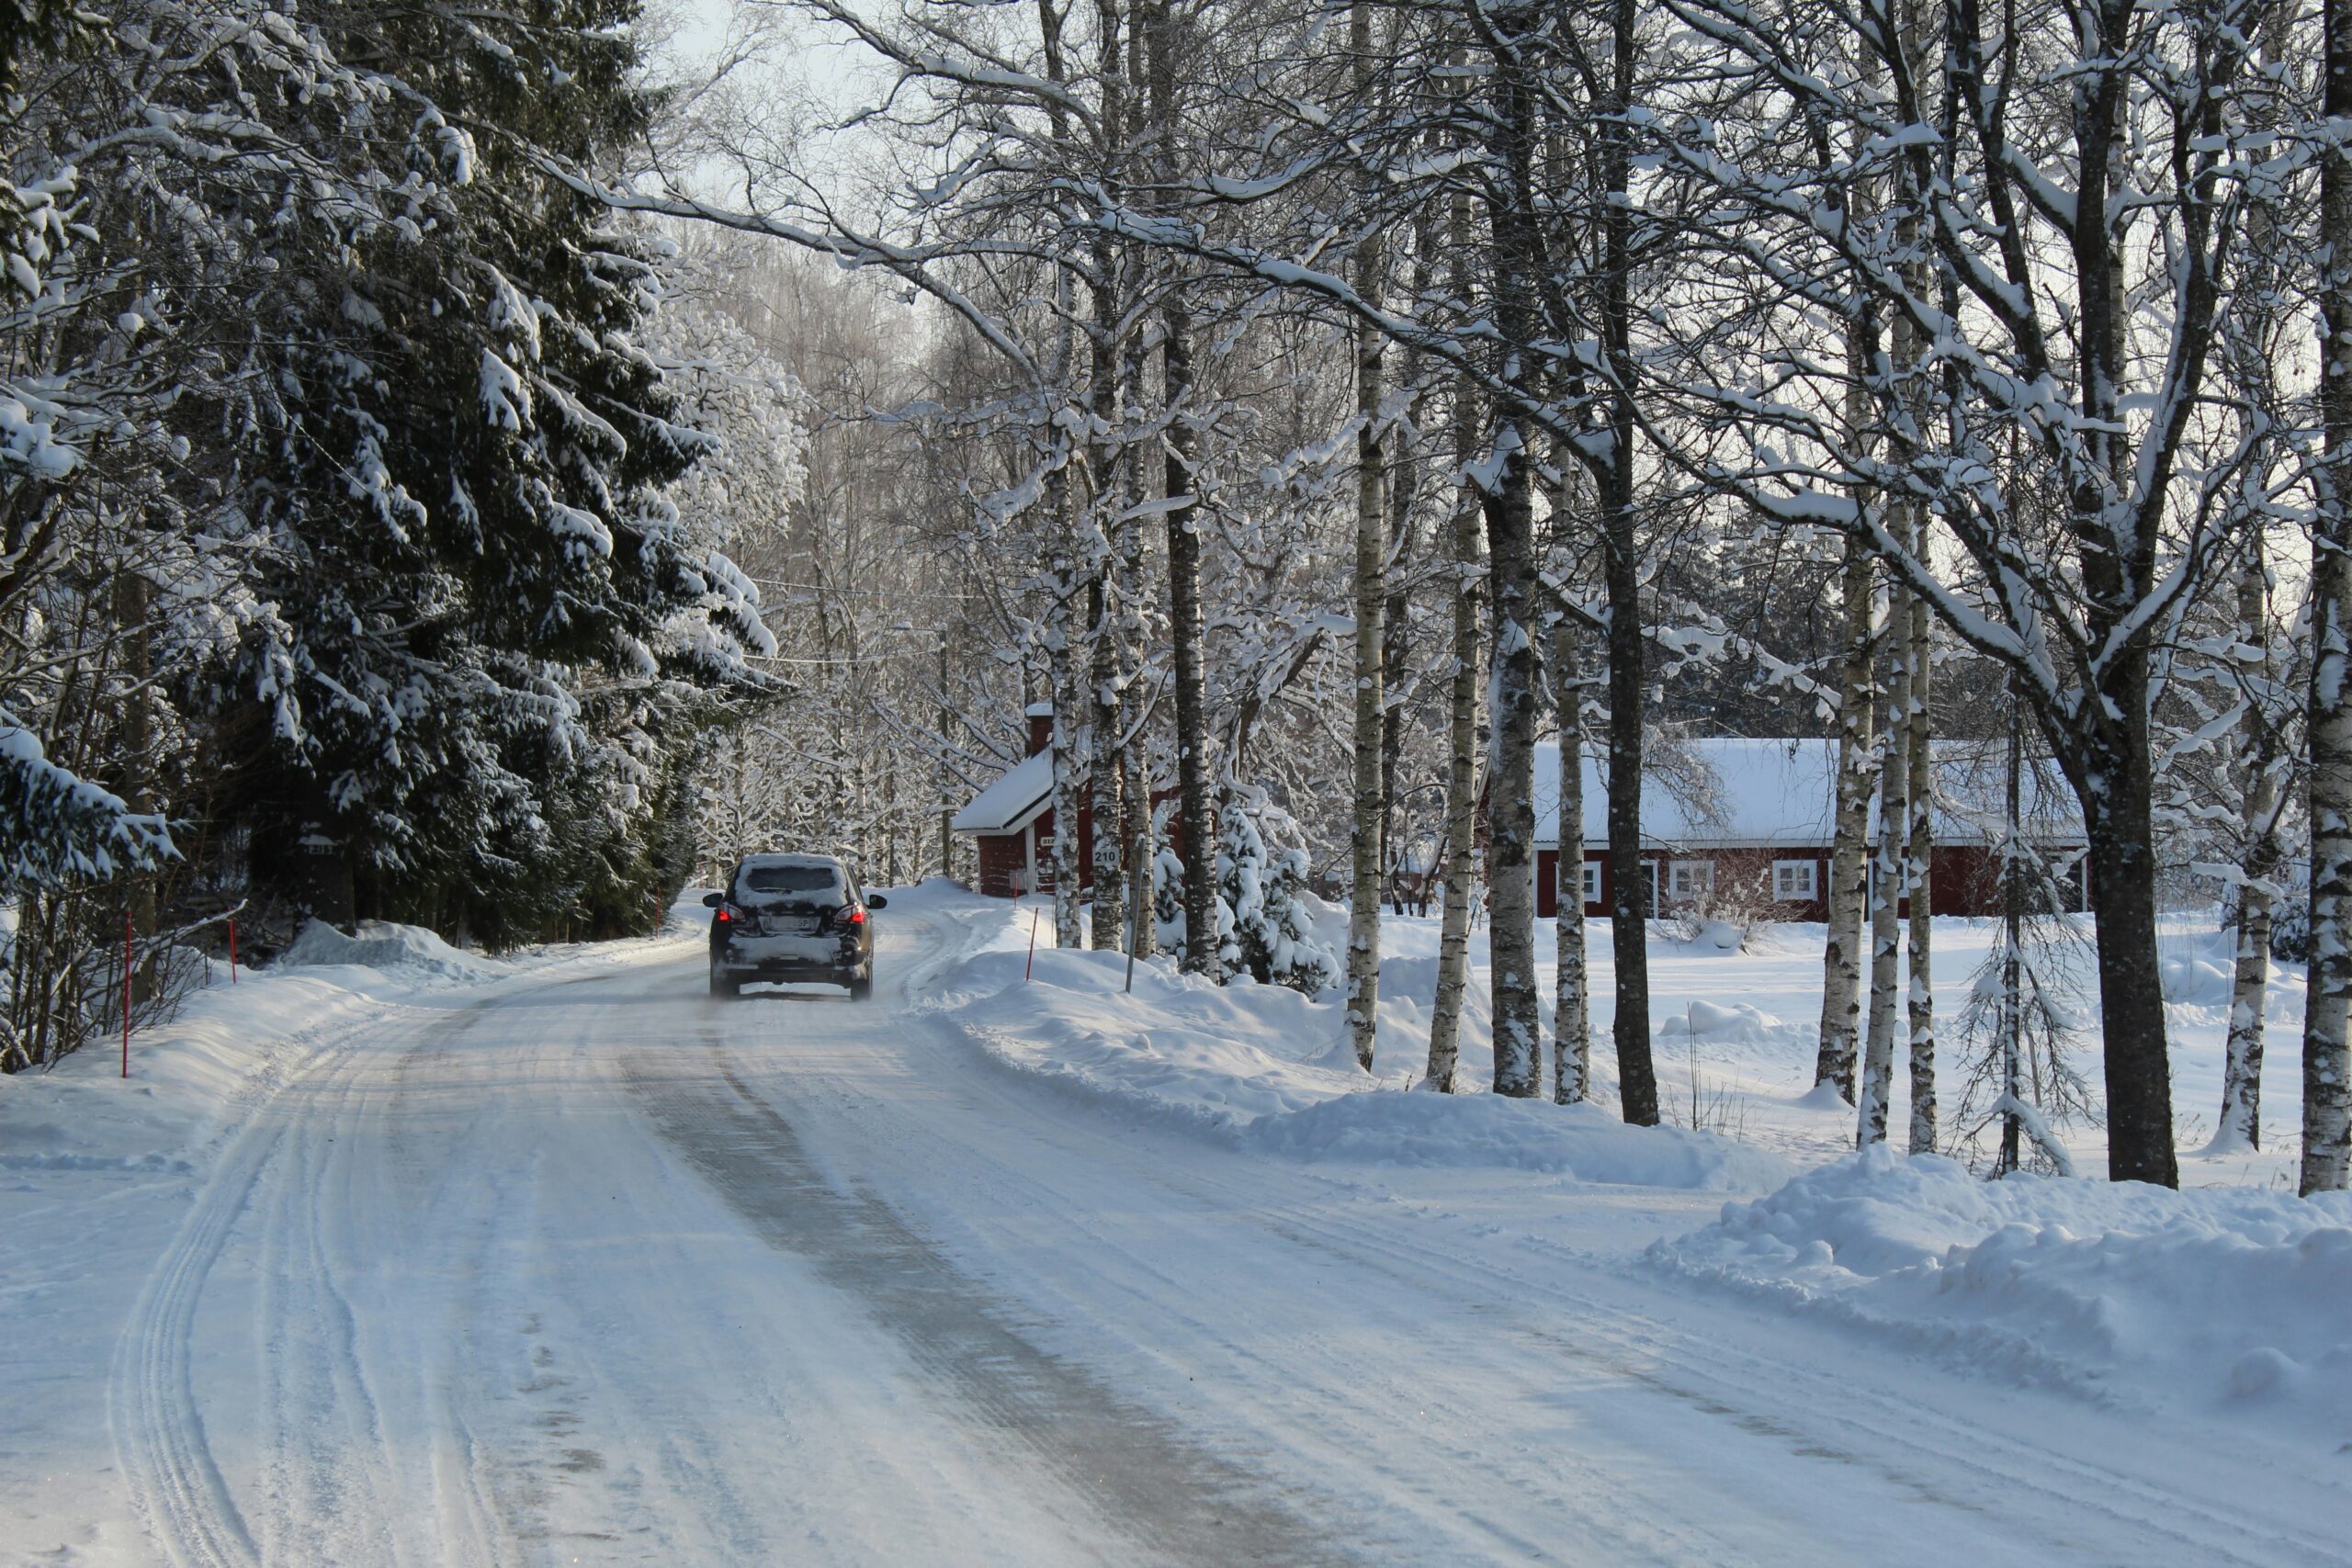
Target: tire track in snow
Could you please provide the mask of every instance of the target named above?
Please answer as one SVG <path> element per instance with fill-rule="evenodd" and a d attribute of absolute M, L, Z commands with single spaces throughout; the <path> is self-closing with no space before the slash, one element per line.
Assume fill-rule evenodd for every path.
<path fill-rule="evenodd" d="M 823 1179 L 787 1122 L 745 1085 L 716 1043 L 683 1075 L 675 1054 L 628 1053 L 619 1064 L 654 1127 L 767 1242 L 807 1259 L 827 1281 L 854 1297 L 954 1399 L 954 1406 L 1048 1465 L 1057 1478 L 1148 1558 L 1183 1563 L 1325 1563 L 1353 1560 L 1248 1472 L 1194 1445 L 1166 1417 L 1125 1399 L 1089 1370 L 1042 1350 L 1020 1334 L 892 1210 L 870 1194 L 838 1190 Z"/>
<path fill-rule="evenodd" d="M 196 1319 L 209 1280 L 239 1227 L 254 1213 L 266 1182 L 297 1181 L 300 1190 L 277 1199 L 292 1204 L 293 1237 L 273 1224 L 269 1246 L 288 1242 L 303 1265 L 298 1289 L 323 1293 L 342 1309 L 340 1346 L 303 1348 L 343 1357 L 328 1374 L 338 1394 L 352 1396 L 364 1409 L 345 1409 L 354 1435 L 381 1438 L 361 1370 L 350 1354 L 348 1307 L 334 1286 L 318 1233 L 320 1186 L 348 1147 L 315 1126 L 304 1135 L 296 1114 L 341 1125 L 313 1097 L 298 1106 L 296 1093 L 340 1089 L 335 1110 L 347 1106 L 354 1085 L 339 1080 L 369 1063 L 355 1055 L 353 1043 L 370 1033 L 379 1037 L 401 1004 L 390 1001 L 376 1013 L 311 1040 L 310 1060 L 279 1078 L 273 1062 L 268 1077 L 241 1097 L 242 1120 L 218 1140 L 220 1150 L 183 1222 L 147 1278 L 117 1343 L 107 1385 L 108 1425 L 134 1508 L 175 1568 L 259 1568 L 266 1555 L 213 1456 L 193 1382 L 190 1355 Z M 389 1064 L 400 1074 L 504 1003 L 600 976 L 593 974 L 538 978 L 401 1028 L 411 1036 Z M 512 1536 L 473 1473 L 453 1486 L 476 1545 Z M 479 1470 L 468 1433 L 469 1471 Z M 280 1168 L 289 1162 L 301 1166 L 290 1178 Z"/>
<path fill-rule="evenodd" d="M 253 1537 L 213 1459 L 190 1381 L 189 1339 L 204 1285 L 283 1138 L 283 1127 L 266 1121 L 273 1096 L 237 1135 L 198 1196 L 196 1206 L 148 1280 L 119 1344 L 109 1380 L 109 1423 L 135 1506 L 178 1568 L 244 1568 L 261 1562 Z"/>

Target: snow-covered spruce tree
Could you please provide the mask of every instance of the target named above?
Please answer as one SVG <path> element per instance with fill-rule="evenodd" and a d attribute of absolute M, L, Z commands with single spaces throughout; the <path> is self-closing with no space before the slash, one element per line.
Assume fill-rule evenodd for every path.
<path fill-rule="evenodd" d="M 255 376 L 223 411 L 251 446 L 231 479 L 263 603 L 213 700 L 220 720 L 266 739 L 243 768 L 232 802 L 243 818 L 295 828 L 256 841 L 255 873 L 329 916 L 390 911 L 480 929 L 513 909 L 554 913 L 627 858 L 626 843 L 671 792 L 652 786 L 699 716 L 675 693 L 639 701 L 665 680 L 691 688 L 743 680 L 742 643 L 759 637 L 753 604 L 662 493 L 712 443 L 684 423 L 658 364 L 634 341 L 658 300 L 662 246 L 541 171 L 543 155 L 586 163 L 643 127 L 627 0 L 559 0 L 525 17 L 329 4 L 311 14 L 316 51 L 347 45 L 375 64 L 356 105 L 277 104 L 288 137 L 338 149 L 355 139 L 407 193 L 378 220 L 339 222 L 333 208 L 283 245 L 279 266 L 249 302 Z M 231 204 L 231 217 L 267 219 L 266 183 Z"/>
<path fill-rule="evenodd" d="M 1246 971 L 1261 983 L 1279 984 L 1314 995 L 1339 984 L 1342 973 L 1339 959 L 1317 939 L 1300 897 L 1306 886 L 1307 859 L 1304 848 L 1270 846 L 1268 833 L 1287 837 L 1296 831 L 1286 815 L 1270 802 L 1262 790 L 1242 787 L 1229 790 L 1219 812 L 1218 873 L 1221 894 L 1232 915 L 1228 973 Z"/>
<path fill-rule="evenodd" d="M 1184 863 L 1162 839 L 1154 857 L 1152 907 L 1156 945 L 1169 954 L 1180 968 L 1187 968 L 1190 951 L 1188 936 L 1189 924 L 1184 900 Z"/>

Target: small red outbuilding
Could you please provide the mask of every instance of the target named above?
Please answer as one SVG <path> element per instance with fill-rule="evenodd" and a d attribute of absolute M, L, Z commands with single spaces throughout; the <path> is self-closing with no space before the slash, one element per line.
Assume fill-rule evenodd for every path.
<path fill-rule="evenodd" d="M 978 854 L 977 890 L 986 895 L 1009 897 L 1054 888 L 1053 859 L 1056 836 L 1051 755 L 1052 709 L 1043 703 L 1030 705 L 1027 712 L 1029 754 L 973 797 L 950 821 L 953 830 L 974 837 Z M 1093 875 L 1091 805 L 1082 803 L 1077 819 L 1080 884 L 1090 886 Z M 1177 824 L 1170 820 L 1164 836 L 1182 852 Z M 1154 790 L 1153 805 L 1175 798 L 1175 790 Z"/>

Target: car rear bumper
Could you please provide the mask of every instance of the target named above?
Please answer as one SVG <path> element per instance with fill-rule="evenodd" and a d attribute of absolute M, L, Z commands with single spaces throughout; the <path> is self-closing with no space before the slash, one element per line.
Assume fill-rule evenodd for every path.
<path fill-rule="evenodd" d="M 738 936 L 712 951 L 712 965 L 718 973 L 742 979 L 775 979 L 805 976 L 828 978 L 858 970 L 867 962 L 865 955 L 833 937 Z"/>

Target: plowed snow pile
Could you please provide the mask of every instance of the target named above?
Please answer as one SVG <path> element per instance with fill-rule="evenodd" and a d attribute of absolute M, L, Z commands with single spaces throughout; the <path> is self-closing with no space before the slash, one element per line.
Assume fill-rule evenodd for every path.
<path fill-rule="evenodd" d="M 1023 952 L 979 952 L 937 983 L 933 1010 L 1000 1065 L 1117 1111 L 1287 1158 L 1536 1170 L 1587 1183 L 1758 1192 L 1785 1179 L 1792 1168 L 1780 1156 L 1727 1139 L 1673 1128 L 1631 1128 L 1602 1108 L 1497 1098 L 1491 1094 L 1406 1092 L 1407 1074 L 1373 1078 L 1356 1068 L 1341 1029 L 1340 1003 L 1245 981 L 1222 987 L 1148 964 L 1136 966 L 1129 994 L 1120 954 L 1040 950 L 1031 962 Z M 1384 964 L 1382 1012 L 1419 1015 L 1427 1004 L 1410 987 L 1417 960 Z M 1466 1021 L 1461 1082 L 1473 1089 L 1491 1076 L 1483 1005 Z"/>
<path fill-rule="evenodd" d="M 1973 1370 L 2138 1406 L 2230 1411 L 2323 1427 L 2339 1443 L 2352 1438 L 2352 1194 L 2303 1200 L 2272 1190 L 2206 1189 L 2177 1192 L 2140 1185 L 2018 1177 L 1989 1183 L 1949 1158 L 1902 1156 L 1882 1145 L 1805 1174 L 1764 1200 L 1727 1204 L 1718 1224 L 1649 1249 L 1655 1265 L 1872 1329 Z"/>
<path fill-rule="evenodd" d="M 309 920 L 275 962 L 275 968 L 356 965 L 388 973 L 399 973 L 456 982 L 474 982 L 492 978 L 503 972 L 501 966 L 459 950 L 424 928 L 381 921 L 359 920 L 349 936 L 321 920 Z"/>

